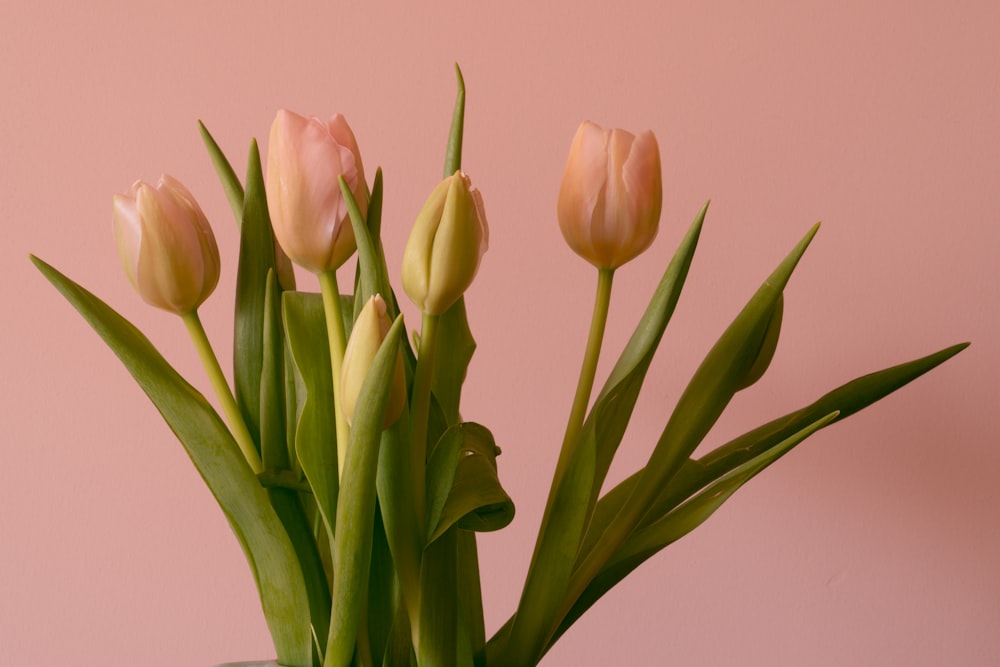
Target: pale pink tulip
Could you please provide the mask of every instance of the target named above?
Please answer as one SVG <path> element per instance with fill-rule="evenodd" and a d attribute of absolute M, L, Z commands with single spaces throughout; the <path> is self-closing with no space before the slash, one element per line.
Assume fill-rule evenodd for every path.
<path fill-rule="evenodd" d="M 444 180 L 433 190 L 415 221 L 403 255 L 401 279 L 405 291 L 413 303 L 429 315 L 441 315 L 458 300 L 471 284 L 477 272 L 481 258 L 488 246 L 488 229 L 481 193 L 472 186 L 469 177 L 459 171 Z"/>
<path fill-rule="evenodd" d="M 649 130 L 637 136 L 620 129 L 605 130 L 587 120 L 579 127 L 570 150 L 558 198 L 558 217 L 561 230 L 569 246 L 578 254 L 598 268 L 615 269 L 632 259 L 649 247 L 657 233 L 662 201 L 661 167 L 657 141 Z"/>
<path fill-rule="evenodd" d="M 269 212 L 276 239 L 293 262 L 316 274 L 338 268 L 354 253 L 356 245 L 346 203 L 342 195 L 338 179 L 343 175 L 364 216 L 367 211 L 367 196 L 362 164 L 355 137 L 343 116 L 337 114 L 325 123 L 316 118 L 306 118 L 282 108 L 278 113 L 270 129 L 266 185 Z"/>
<path fill-rule="evenodd" d="M 144 300 L 154 306 L 182 315 L 192 312 L 211 294 L 218 282 L 220 271 L 220 258 L 214 235 L 204 214 L 191 193 L 176 179 L 164 174 L 155 187 L 142 181 L 135 182 L 128 193 L 115 195 L 113 199 L 113 223 L 119 254 L 129 281 Z"/>

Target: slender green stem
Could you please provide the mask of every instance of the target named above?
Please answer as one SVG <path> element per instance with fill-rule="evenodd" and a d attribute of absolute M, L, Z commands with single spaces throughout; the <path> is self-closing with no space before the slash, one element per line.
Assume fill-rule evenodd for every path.
<path fill-rule="evenodd" d="M 555 481 L 560 481 L 569 464 L 575 443 L 583 424 L 592 391 L 605 330 L 609 308 L 614 269 L 603 268 L 598 270 L 598 283 L 590 331 L 576 391 L 565 433 L 555 474 Z"/>
<path fill-rule="evenodd" d="M 343 412 L 340 389 L 341 369 L 346 345 L 340 296 L 335 270 L 331 270 L 318 274 L 324 306 L 330 351 L 337 439 L 338 463 L 338 478 L 342 475 L 346 459 L 346 453 L 349 440 L 349 430 L 346 417 Z"/>
<path fill-rule="evenodd" d="M 220 404 L 231 431 L 253 472 L 257 475 L 263 471 L 261 459 L 216 356 L 212 348 L 196 310 L 181 316 L 194 343 Z"/>
<path fill-rule="evenodd" d="M 426 472 L 428 424 L 432 383 L 438 336 L 438 326 L 439 316 L 423 313 L 419 348 L 412 391 L 411 406 L 412 430 L 412 466 L 414 485 L 414 498 L 417 520 L 420 527 L 419 535 L 424 536 L 426 481 Z"/>

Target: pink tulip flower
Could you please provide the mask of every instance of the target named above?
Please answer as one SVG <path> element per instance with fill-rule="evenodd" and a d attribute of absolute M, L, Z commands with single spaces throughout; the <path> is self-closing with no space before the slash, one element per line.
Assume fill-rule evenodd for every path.
<path fill-rule="evenodd" d="M 293 262 L 316 274 L 334 270 L 343 264 L 355 251 L 356 245 L 346 203 L 342 195 L 338 178 L 343 176 L 356 200 L 363 215 L 367 215 L 367 191 L 360 155 L 355 137 L 343 116 L 337 114 L 325 123 L 316 118 L 306 118 L 282 108 L 278 113 L 270 129 L 266 185 L 269 212 L 276 240 Z"/>
<path fill-rule="evenodd" d="M 599 269 L 615 269 L 632 259 L 649 247 L 657 233 L 662 203 L 661 166 L 656 137 L 649 130 L 637 136 L 620 129 L 606 130 L 588 121 L 581 124 L 572 143 L 558 198 L 558 217 L 561 230 L 568 244 L 574 251 Z"/>
<path fill-rule="evenodd" d="M 151 305 L 181 315 L 194 311 L 215 289 L 220 275 L 220 260 L 217 244 L 207 219 L 191 193 L 177 180 L 164 174 L 155 187 L 142 181 L 135 182 L 128 193 L 115 195 L 113 199 L 113 223 L 119 254 L 129 281 L 142 298 Z"/>

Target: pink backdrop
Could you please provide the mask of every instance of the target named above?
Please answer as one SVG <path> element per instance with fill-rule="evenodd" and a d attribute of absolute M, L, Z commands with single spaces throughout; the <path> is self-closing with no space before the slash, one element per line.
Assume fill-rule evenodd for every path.
<path fill-rule="evenodd" d="M 124 280 L 110 233 L 111 194 L 167 170 L 190 186 L 213 221 L 225 264 L 220 289 L 201 311 L 221 355 L 229 354 L 237 230 L 196 131 L 200 117 L 242 170 L 250 136 L 264 138 L 277 107 L 350 118 L 370 170 L 385 168 L 387 253 L 398 263 L 410 221 L 439 175 L 454 89 L 452 61 L 463 65 L 469 89 L 465 166 L 485 195 L 493 243 L 467 302 L 480 349 L 467 382 L 465 416 L 491 427 L 503 449 L 501 476 L 519 511 L 511 527 L 481 540 L 489 632 L 516 606 L 582 352 L 596 276 L 563 245 L 553 212 L 568 143 L 581 119 L 658 134 L 664 162 L 664 212 L 659 238 L 647 254 L 618 272 L 602 374 L 608 370 L 680 236 L 705 198 L 713 201 L 691 277 L 612 475 L 615 482 L 642 464 L 686 378 L 743 301 L 814 220 L 826 222 L 786 293 L 785 326 L 775 363 L 761 384 L 737 398 L 708 440 L 714 443 L 800 405 L 849 378 L 968 339 L 974 347 L 880 405 L 820 434 L 745 489 L 704 527 L 653 560 L 594 608 L 553 650 L 544 665 L 995 665 L 1000 658 L 1000 452 L 997 421 L 1000 128 L 1000 4 L 986 2 L 640 2 L 366 3 L 184 2 L 1 3 L 0 8 L 2 295 L 2 482 L 0 486 L 0 662 L 12 665 L 200 666 L 273 655 L 248 569 L 235 539 L 181 448 L 111 353 L 26 261 L 30 251 L 63 269 L 132 319 L 197 386 L 209 390 L 180 322 L 141 303 Z"/>

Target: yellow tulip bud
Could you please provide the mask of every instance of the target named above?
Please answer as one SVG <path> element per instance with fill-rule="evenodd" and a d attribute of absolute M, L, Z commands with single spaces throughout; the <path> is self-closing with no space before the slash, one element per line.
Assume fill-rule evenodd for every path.
<path fill-rule="evenodd" d="M 386 305 L 381 296 L 377 294 L 371 297 L 358 316 L 347 344 L 342 367 L 340 385 L 341 401 L 348 424 L 352 421 L 359 394 L 376 355 L 392 324 L 387 314 Z M 401 414 L 406 401 L 405 378 L 401 351 L 397 350 L 397 356 L 383 425 L 385 429 L 398 419 Z"/>
<path fill-rule="evenodd" d="M 220 275 L 220 260 L 217 244 L 206 217 L 190 192 L 177 180 L 164 174 L 155 187 L 142 181 L 135 182 L 128 193 L 115 195 L 113 199 L 113 223 L 119 254 L 129 281 L 142 298 L 151 305 L 181 315 L 194 311 L 215 289 Z"/>
<path fill-rule="evenodd" d="M 632 259 L 649 247 L 657 233 L 662 203 L 661 167 L 657 143 L 654 135 L 648 131 L 636 136 L 623 130 L 604 130 L 592 122 L 584 122 L 577 131 L 568 158 L 558 198 L 558 217 L 561 230 L 569 246 L 578 254 L 598 268 L 615 269 Z"/>
<path fill-rule="evenodd" d="M 403 287 L 412 302 L 428 315 L 440 315 L 449 309 L 464 293 L 471 284 L 477 272 L 481 258 L 488 245 L 488 229 L 481 194 L 472 186 L 469 177 L 459 171 L 441 182 L 429 196 L 415 222 L 404 251 L 401 275 Z"/>

